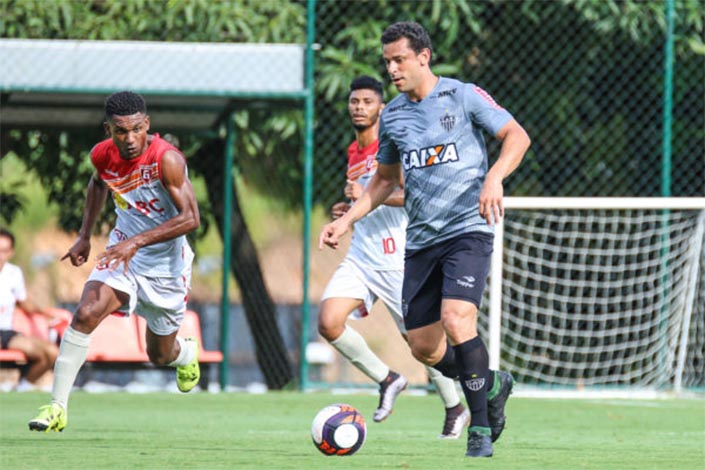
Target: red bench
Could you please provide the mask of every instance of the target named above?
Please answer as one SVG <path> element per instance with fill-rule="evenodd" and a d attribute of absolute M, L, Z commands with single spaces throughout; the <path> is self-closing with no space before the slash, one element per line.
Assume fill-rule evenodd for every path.
<path fill-rule="evenodd" d="M 12 329 L 26 336 L 37 337 L 49 341 L 49 326 L 46 318 L 41 315 L 34 315 L 28 314 L 21 309 L 17 308 L 14 310 Z M 0 350 L 0 363 L 9 362 L 7 363 L 26 364 L 27 359 L 24 353 L 18 350 L 6 349 Z M 71 314 L 67 311 L 63 310 L 70 318 Z M 63 309 L 56 309 L 59 313 Z"/>
<path fill-rule="evenodd" d="M 145 332 L 147 327 L 145 319 L 138 315 L 124 316 L 119 313 L 107 316 L 91 335 L 91 341 L 87 357 L 87 373 L 90 374 L 90 369 L 94 366 L 100 367 L 118 364 L 142 368 L 150 363 L 146 350 Z M 223 362 L 223 354 L 219 351 L 204 350 L 199 315 L 195 312 L 190 310 L 185 313 L 184 320 L 179 331 L 179 337 L 194 337 L 200 342 L 199 363 L 209 368 L 202 377 L 200 386 L 207 388 L 211 366 Z M 14 315 L 13 329 L 26 335 L 37 336 L 49 340 L 49 329 L 45 318 L 39 315 L 28 315 L 18 308 Z M 0 350 L 0 363 L 24 364 L 28 361 L 22 352 L 14 350 Z M 70 311 L 55 309 L 57 315 L 71 317 Z"/>
<path fill-rule="evenodd" d="M 93 332 L 86 360 L 88 362 L 140 363 L 150 362 L 145 349 L 142 347 L 142 343 L 137 326 L 137 315 L 125 316 L 117 314 L 107 316 Z"/>

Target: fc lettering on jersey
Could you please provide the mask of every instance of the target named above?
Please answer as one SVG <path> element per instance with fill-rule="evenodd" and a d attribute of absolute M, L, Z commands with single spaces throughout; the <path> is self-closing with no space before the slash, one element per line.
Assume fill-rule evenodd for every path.
<path fill-rule="evenodd" d="M 144 215 L 148 215 L 154 212 L 161 214 L 166 210 L 161 206 L 159 198 L 153 198 L 148 201 L 135 200 L 133 206 L 121 196 L 117 193 L 113 193 L 113 198 L 117 207 L 118 207 L 122 210 L 128 210 L 133 207 L 140 213 Z"/>
<path fill-rule="evenodd" d="M 405 170 L 407 170 L 458 161 L 459 159 L 455 143 L 444 144 L 436 145 L 420 149 L 411 150 L 402 154 L 402 163 Z"/>
<path fill-rule="evenodd" d="M 154 198 L 149 201 L 135 201 L 135 207 L 138 211 L 144 215 L 148 215 L 152 212 L 156 212 L 160 214 L 166 210 L 157 204 L 161 201 L 157 198 Z"/>

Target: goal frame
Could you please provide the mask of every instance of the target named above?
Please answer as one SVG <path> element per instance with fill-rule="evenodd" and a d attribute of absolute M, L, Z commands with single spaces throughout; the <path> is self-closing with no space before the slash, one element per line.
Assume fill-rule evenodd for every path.
<path fill-rule="evenodd" d="M 705 210 L 705 197 L 557 197 L 505 197 L 503 203 L 505 212 L 515 210 L 550 210 L 557 209 L 580 210 L 590 209 L 637 210 L 677 210 Z M 495 225 L 495 234 L 491 262 L 489 286 L 489 317 L 488 326 L 489 360 L 490 368 L 496 370 L 500 368 L 503 272 L 504 242 L 504 221 L 502 217 Z M 673 391 L 678 394 L 683 393 L 681 380 L 685 357 L 685 348 L 681 346 L 677 362 Z M 681 345 L 687 343 L 690 312 L 686 312 L 685 325 L 680 341 Z M 555 391 L 547 393 L 551 396 L 566 396 L 575 397 L 577 392 L 565 393 Z M 645 394 L 648 398 L 654 394 Z M 590 392 L 580 392 L 590 394 Z"/>

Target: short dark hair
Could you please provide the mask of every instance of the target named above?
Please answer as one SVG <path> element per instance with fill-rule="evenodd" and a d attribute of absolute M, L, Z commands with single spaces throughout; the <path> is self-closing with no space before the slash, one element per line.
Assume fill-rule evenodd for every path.
<path fill-rule="evenodd" d="M 0 237 L 5 237 L 10 239 L 11 243 L 11 246 L 14 250 L 15 242 L 15 238 L 13 234 L 9 231 L 3 228 L 0 228 Z"/>
<path fill-rule="evenodd" d="M 381 41 L 383 45 L 395 42 L 402 38 L 407 38 L 409 42 L 409 46 L 418 54 L 426 47 L 432 52 L 432 44 L 429 35 L 423 26 L 415 22 L 398 22 L 392 24 L 385 29 L 381 37 Z"/>
<path fill-rule="evenodd" d="M 379 95 L 381 101 L 384 96 L 383 86 L 381 82 L 367 75 L 363 75 L 356 78 L 351 82 L 350 87 L 350 92 L 357 90 L 364 89 L 368 89 L 373 91 Z"/>
<path fill-rule="evenodd" d="M 146 114 L 147 111 L 145 99 L 139 94 L 129 91 L 120 91 L 113 94 L 106 98 L 105 103 L 105 114 L 106 118 L 110 118 L 113 116 L 129 116 L 138 113 L 142 113 Z"/>

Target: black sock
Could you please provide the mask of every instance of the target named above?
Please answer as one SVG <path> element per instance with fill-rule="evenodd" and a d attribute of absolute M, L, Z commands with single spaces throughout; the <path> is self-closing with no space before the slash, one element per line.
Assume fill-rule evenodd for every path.
<path fill-rule="evenodd" d="M 487 350 L 481 338 L 479 336 L 453 347 L 460 377 L 460 383 L 467 401 L 471 414 L 472 426 L 489 427 L 487 411 L 487 397 L 489 372 L 489 359 Z"/>
<path fill-rule="evenodd" d="M 444 355 L 440 361 L 432 367 L 439 371 L 446 377 L 456 380 L 459 378 L 458 369 L 455 356 L 454 348 L 447 342 L 446 346 L 446 350 Z"/>

